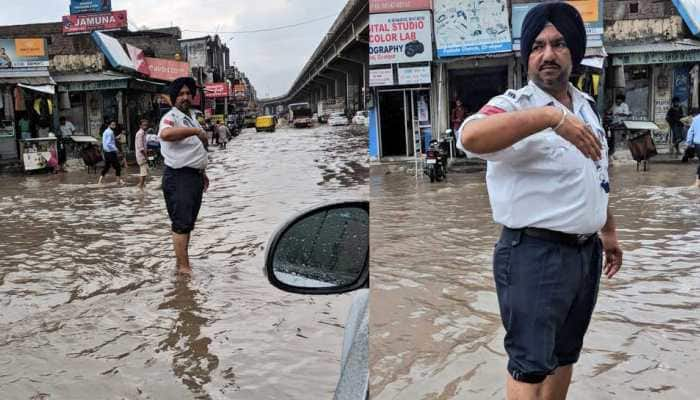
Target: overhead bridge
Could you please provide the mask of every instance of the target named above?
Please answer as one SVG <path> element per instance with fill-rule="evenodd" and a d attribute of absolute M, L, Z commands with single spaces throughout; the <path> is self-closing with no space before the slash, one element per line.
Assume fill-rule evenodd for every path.
<path fill-rule="evenodd" d="M 349 0 L 322 41 L 302 69 L 287 94 L 279 97 L 259 100 L 259 105 L 268 113 L 274 113 L 279 105 L 285 106 L 297 102 L 308 102 L 316 113 L 318 104 L 321 100 L 338 99 L 344 100 L 347 109 L 350 113 L 366 109 L 366 95 L 368 95 L 369 35 L 369 2 L 365 0 Z"/>

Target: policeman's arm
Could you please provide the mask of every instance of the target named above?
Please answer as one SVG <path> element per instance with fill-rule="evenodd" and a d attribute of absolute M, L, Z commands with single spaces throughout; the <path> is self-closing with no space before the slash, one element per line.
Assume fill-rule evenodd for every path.
<path fill-rule="evenodd" d="M 173 127 L 169 127 L 161 130 L 159 134 L 160 139 L 167 141 L 177 141 L 182 140 L 191 136 L 195 136 L 199 134 L 200 130 L 199 128 L 183 127 L 177 128 Z"/>
<path fill-rule="evenodd" d="M 486 118 L 475 120 L 463 126 L 460 137 L 461 143 L 466 150 L 476 154 L 492 153 L 507 148 L 529 136 L 548 128 L 556 128 L 555 132 L 562 137 L 576 146 L 585 156 L 594 160 L 600 160 L 602 147 L 595 134 L 578 118 L 556 107 L 546 106 L 524 110 L 493 114 Z"/>

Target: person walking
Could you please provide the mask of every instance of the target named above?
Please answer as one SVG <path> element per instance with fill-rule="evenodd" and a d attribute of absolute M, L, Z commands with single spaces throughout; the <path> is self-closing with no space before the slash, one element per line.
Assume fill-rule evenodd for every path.
<path fill-rule="evenodd" d="M 124 182 L 121 178 L 121 168 L 118 157 L 118 150 L 115 141 L 115 136 L 114 131 L 117 126 L 116 121 L 112 120 L 102 135 L 102 146 L 104 162 L 104 166 L 102 170 L 101 175 L 98 180 L 98 184 L 101 184 L 110 167 L 114 168 L 117 180 L 119 184 L 124 184 Z"/>
<path fill-rule="evenodd" d="M 207 191 L 209 182 L 205 169 L 208 161 L 208 154 L 204 145 L 208 140 L 207 134 L 198 123 L 195 115 L 191 108 L 193 96 L 196 90 L 196 82 L 191 78 L 177 78 L 170 86 L 169 94 L 173 107 L 161 118 L 158 135 L 161 141 L 161 149 L 165 165 L 162 181 L 162 187 L 167 209 L 171 222 L 172 237 L 176 258 L 177 273 L 188 275 L 192 273 L 188 252 L 190 238 L 202 203 L 203 193 Z"/>
<path fill-rule="evenodd" d="M 683 129 L 683 124 L 681 120 L 684 116 L 683 108 L 681 107 L 679 97 L 672 97 L 672 105 L 665 116 L 670 128 L 672 148 L 671 150 L 672 154 L 680 155 L 679 144 L 684 140 Z"/>
<path fill-rule="evenodd" d="M 226 125 L 221 122 L 222 121 L 217 121 L 217 127 L 216 131 L 218 136 L 219 148 L 222 149 L 226 149 L 226 146 L 228 141 L 228 137 L 230 134 L 230 132 Z"/>
<path fill-rule="evenodd" d="M 688 147 L 693 149 L 696 156 L 700 159 L 700 110 L 694 109 L 693 113 L 694 115 L 692 122 L 687 134 L 686 141 Z M 700 163 L 697 168 L 696 175 L 695 186 L 700 188 Z M 689 158 L 685 158 L 686 161 Z"/>
<path fill-rule="evenodd" d="M 618 243 L 614 218 L 608 207 L 608 164 L 604 131 L 593 107 L 593 99 L 569 83 L 572 69 L 580 65 L 586 48 L 586 30 L 581 16 L 575 7 L 563 2 L 540 3 L 528 12 L 522 25 L 521 48 L 522 60 L 526 65 L 529 82 L 525 87 L 495 97 L 463 123 L 459 133 L 458 146 L 470 156 L 487 160 L 487 184 L 494 221 L 504 227 L 494 250 L 493 271 L 502 322 L 506 332 L 504 344 L 508 357 L 506 391 L 508 400 L 566 399 L 574 365 L 578 360 L 597 297 L 601 272 L 611 279 L 622 266 L 622 251 Z"/>
<path fill-rule="evenodd" d="M 140 127 L 135 136 L 135 150 L 136 160 L 139 167 L 139 181 L 138 185 L 139 189 L 143 190 L 145 185 L 146 179 L 149 173 L 148 168 L 147 156 L 146 133 L 149 123 L 148 119 L 141 119 L 140 123 Z"/>

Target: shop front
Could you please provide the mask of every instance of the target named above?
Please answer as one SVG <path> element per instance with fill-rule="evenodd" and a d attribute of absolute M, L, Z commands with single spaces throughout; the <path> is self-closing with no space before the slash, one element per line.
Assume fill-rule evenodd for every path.
<path fill-rule="evenodd" d="M 639 121 L 651 121 L 661 128 L 661 132 L 666 133 L 669 129 L 666 116 L 674 97 L 678 98 L 686 116 L 690 109 L 698 106 L 698 71 L 700 67 L 700 41 L 685 39 L 679 41 L 641 45 L 614 45 L 606 47 L 612 59 L 608 72 L 608 85 L 611 89 L 606 98 L 606 104 L 612 104 L 615 95 L 624 94 L 632 116 L 628 119 Z M 670 140 L 667 134 L 664 139 Z"/>
<path fill-rule="evenodd" d="M 415 151 L 424 152 L 432 136 L 430 112 L 430 87 L 426 85 L 416 87 L 381 89 L 377 91 L 377 107 L 380 142 L 378 150 L 382 157 L 410 157 L 415 155 Z"/>

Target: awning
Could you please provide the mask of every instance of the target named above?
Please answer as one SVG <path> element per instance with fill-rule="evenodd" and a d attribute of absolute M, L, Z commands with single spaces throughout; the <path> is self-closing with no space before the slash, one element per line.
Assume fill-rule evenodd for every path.
<path fill-rule="evenodd" d="M 68 74 L 56 75 L 53 77 L 58 85 L 59 91 L 86 91 L 109 90 L 127 89 L 129 81 L 131 77 L 127 75 L 109 71 L 103 71 L 105 72 Z"/>
<path fill-rule="evenodd" d="M 606 45 L 606 49 L 612 57 L 612 65 L 637 65 L 660 64 L 700 62 L 700 41 L 691 39 L 685 39 L 668 42 L 627 44 L 614 44 Z"/>
<path fill-rule="evenodd" d="M 21 83 L 19 83 L 18 86 L 26 89 L 35 91 L 46 94 L 54 95 L 55 93 L 55 86 L 53 85 L 29 85 Z"/>
<path fill-rule="evenodd" d="M 33 70 L 15 69 L 8 70 L 0 70 L 0 85 L 22 84 L 35 86 L 38 85 L 51 85 L 55 83 L 49 74 L 48 69 Z"/>
<path fill-rule="evenodd" d="M 673 0 L 673 4 L 675 5 L 683 19 L 693 34 L 694 35 L 700 37 L 700 4 L 695 0 Z"/>

